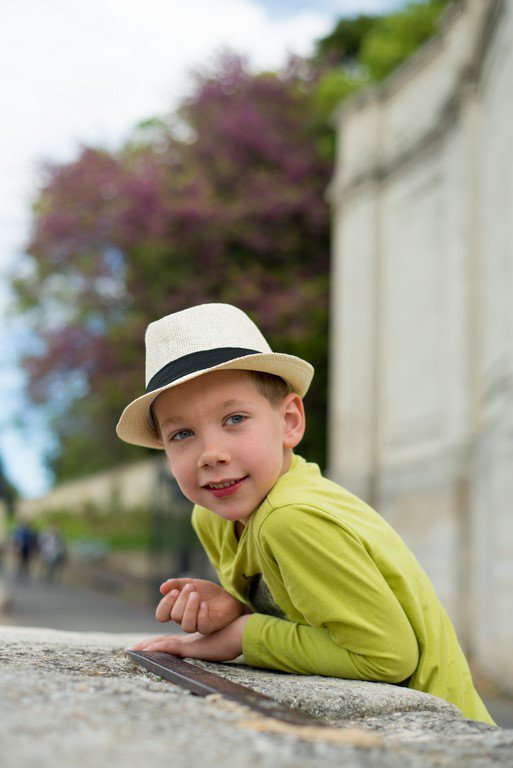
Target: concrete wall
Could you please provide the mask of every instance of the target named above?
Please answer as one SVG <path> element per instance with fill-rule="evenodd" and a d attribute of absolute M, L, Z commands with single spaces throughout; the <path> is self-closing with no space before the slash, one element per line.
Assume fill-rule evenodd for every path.
<path fill-rule="evenodd" d="M 417 768 L 484 768 L 510 768 L 513 749 L 513 732 L 463 718 L 454 706 L 433 696 L 399 686 L 313 676 L 282 674 L 237 663 L 197 662 L 193 670 L 227 680 L 316 719 L 304 726 L 269 717 L 222 695 L 197 696 L 141 667 L 122 653 L 143 637 L 135 633 L 63 632 L 59 630 L 0 626 L 2 710 L 0 729 L 3 768 L 96 768 L 100 766 L 159 768 L 165 765 L 181 768 L 207 764 L 224 768 L 256 767 L 261 768 L 395 768 L 413 765 Z M 267 712 L 277 715 L 277 708 L 266 706 Z"/>
<path fill-rule="evenodd" d="M 513 0 L 469 0 L 455 4 L 446 14 L 440 34 L 382 86 L 370 90 L 345 103 L 335 117 L 338 134 L 338 159 L 330 190 L 333 213 L 334 246 L 330 456 L 330 475 L 369 501 L 400 531 L 429 573 L 458 630 L 466 650 L 485 671 L 513 688 L 513 663 L 509 654 L 513 643 L 513 521 L 511 510 L 513 491 Z"/>
<path fill-rule="evenodd" d="M 89 506 L 108 509 L 114 507 L 128 510 L 138 506 L 146 506 L 154 500 L 159 470 L 163 464 L 162 457 L 147 459 L 82 478 L 58 484 L 50 492 L 40 499 L 22 499 L 17 504 L 17 516 L 30 519 L 46 511 L 64 509 L 68 509 L 78 512 Z"/>

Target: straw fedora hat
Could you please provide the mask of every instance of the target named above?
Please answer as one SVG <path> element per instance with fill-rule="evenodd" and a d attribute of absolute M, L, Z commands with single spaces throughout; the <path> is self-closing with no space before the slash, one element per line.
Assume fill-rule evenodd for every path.
<path fill-rule="evenodd" d="M 313 367 L 307 362 L 295 356 L 273 352 L 258 328 L 243 311 L 234 306 L 220 303 L 200 305 L 171 314 L 148 325 L 145 337 L 146 351 L 146 393 L 130 403 L 123 412 L 116 428 L 118 436 L 123 440 L 132 444 L 159 449 L 163 447 L 157 436 L 150 413 L 151 403 L 164 391 L 211 371 L 226 370 L 249 370 L 269 373 L 282 377 L 301 398 L 306 394 L 314 373 Z"/>

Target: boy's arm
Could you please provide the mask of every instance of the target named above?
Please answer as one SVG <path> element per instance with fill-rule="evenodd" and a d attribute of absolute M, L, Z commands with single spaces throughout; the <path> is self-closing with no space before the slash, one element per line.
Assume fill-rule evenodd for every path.
<path fill-rule="evenodd" d="M 279 670 L 291 673 L 328 676 L 349 679 L 398 683 L 408 678 L 415 671 L 418 661 L 418 647 L 410 639 L 402 645 L 400 636 L 394 645 L 401 645 L 399 652 L 389 646 L 386 653 L 369 655 L 350 650 L 336 642 L 328 629 L 308 626 L 261 614 L 252 614 L 245 628 L 243 638 L 243 652 L 246 663 L 252 666 Z"/>
<path fill-rule="evenodd" d="M 286 506 L 267 518 L 260 532 L 261 542 L 270 567 L 279 568 L 279 576 L 295 608 L 306 619 L 303 624 L 259 614 L 250 617 L 244 629 L 243 650 L 246 661 L 251 665 L 291 672 L 390 682 L 401 682 L 412 674 L 418 664 L 418 644 L 410 623 L 395 594 L 358 538 L 315 510 Z"/>

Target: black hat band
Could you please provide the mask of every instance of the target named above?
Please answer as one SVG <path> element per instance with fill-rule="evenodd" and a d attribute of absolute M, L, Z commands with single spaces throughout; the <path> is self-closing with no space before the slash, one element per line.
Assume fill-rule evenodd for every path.
<path fill-rule="evenodd" d="M 174 382 L 188 375 L 211 368 L 234 359 L 256 354 L 267 354 L 257 350 L 248 349 L 242 348 L 225 347 L 199 351 L 188 354 L 168 363 L 155 374 L 150 380 L 146 388 L 146 394 Z"/>

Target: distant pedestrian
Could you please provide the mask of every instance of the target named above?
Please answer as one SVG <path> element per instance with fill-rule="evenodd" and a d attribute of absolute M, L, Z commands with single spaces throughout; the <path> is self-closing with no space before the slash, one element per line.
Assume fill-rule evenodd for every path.
<path fill-rule="evenodd" d="M 65 542 L 55 526 L 41 532 L 38 541 L 39 551 L 43 564 L 47 581 L 52 583 L 60 573 L 65 560 Z"/>
<path fill-rule="evenodd" d="M 18 566 L 18 575 L 22 578 L 28 578 L 30 571 L 30 565 L 38 549 L 38 544 L 37 535 L 31 525 L 25 522 L 20 524 L 15 530 L 13 536 L 13 543 L 16 554 Z"/>

